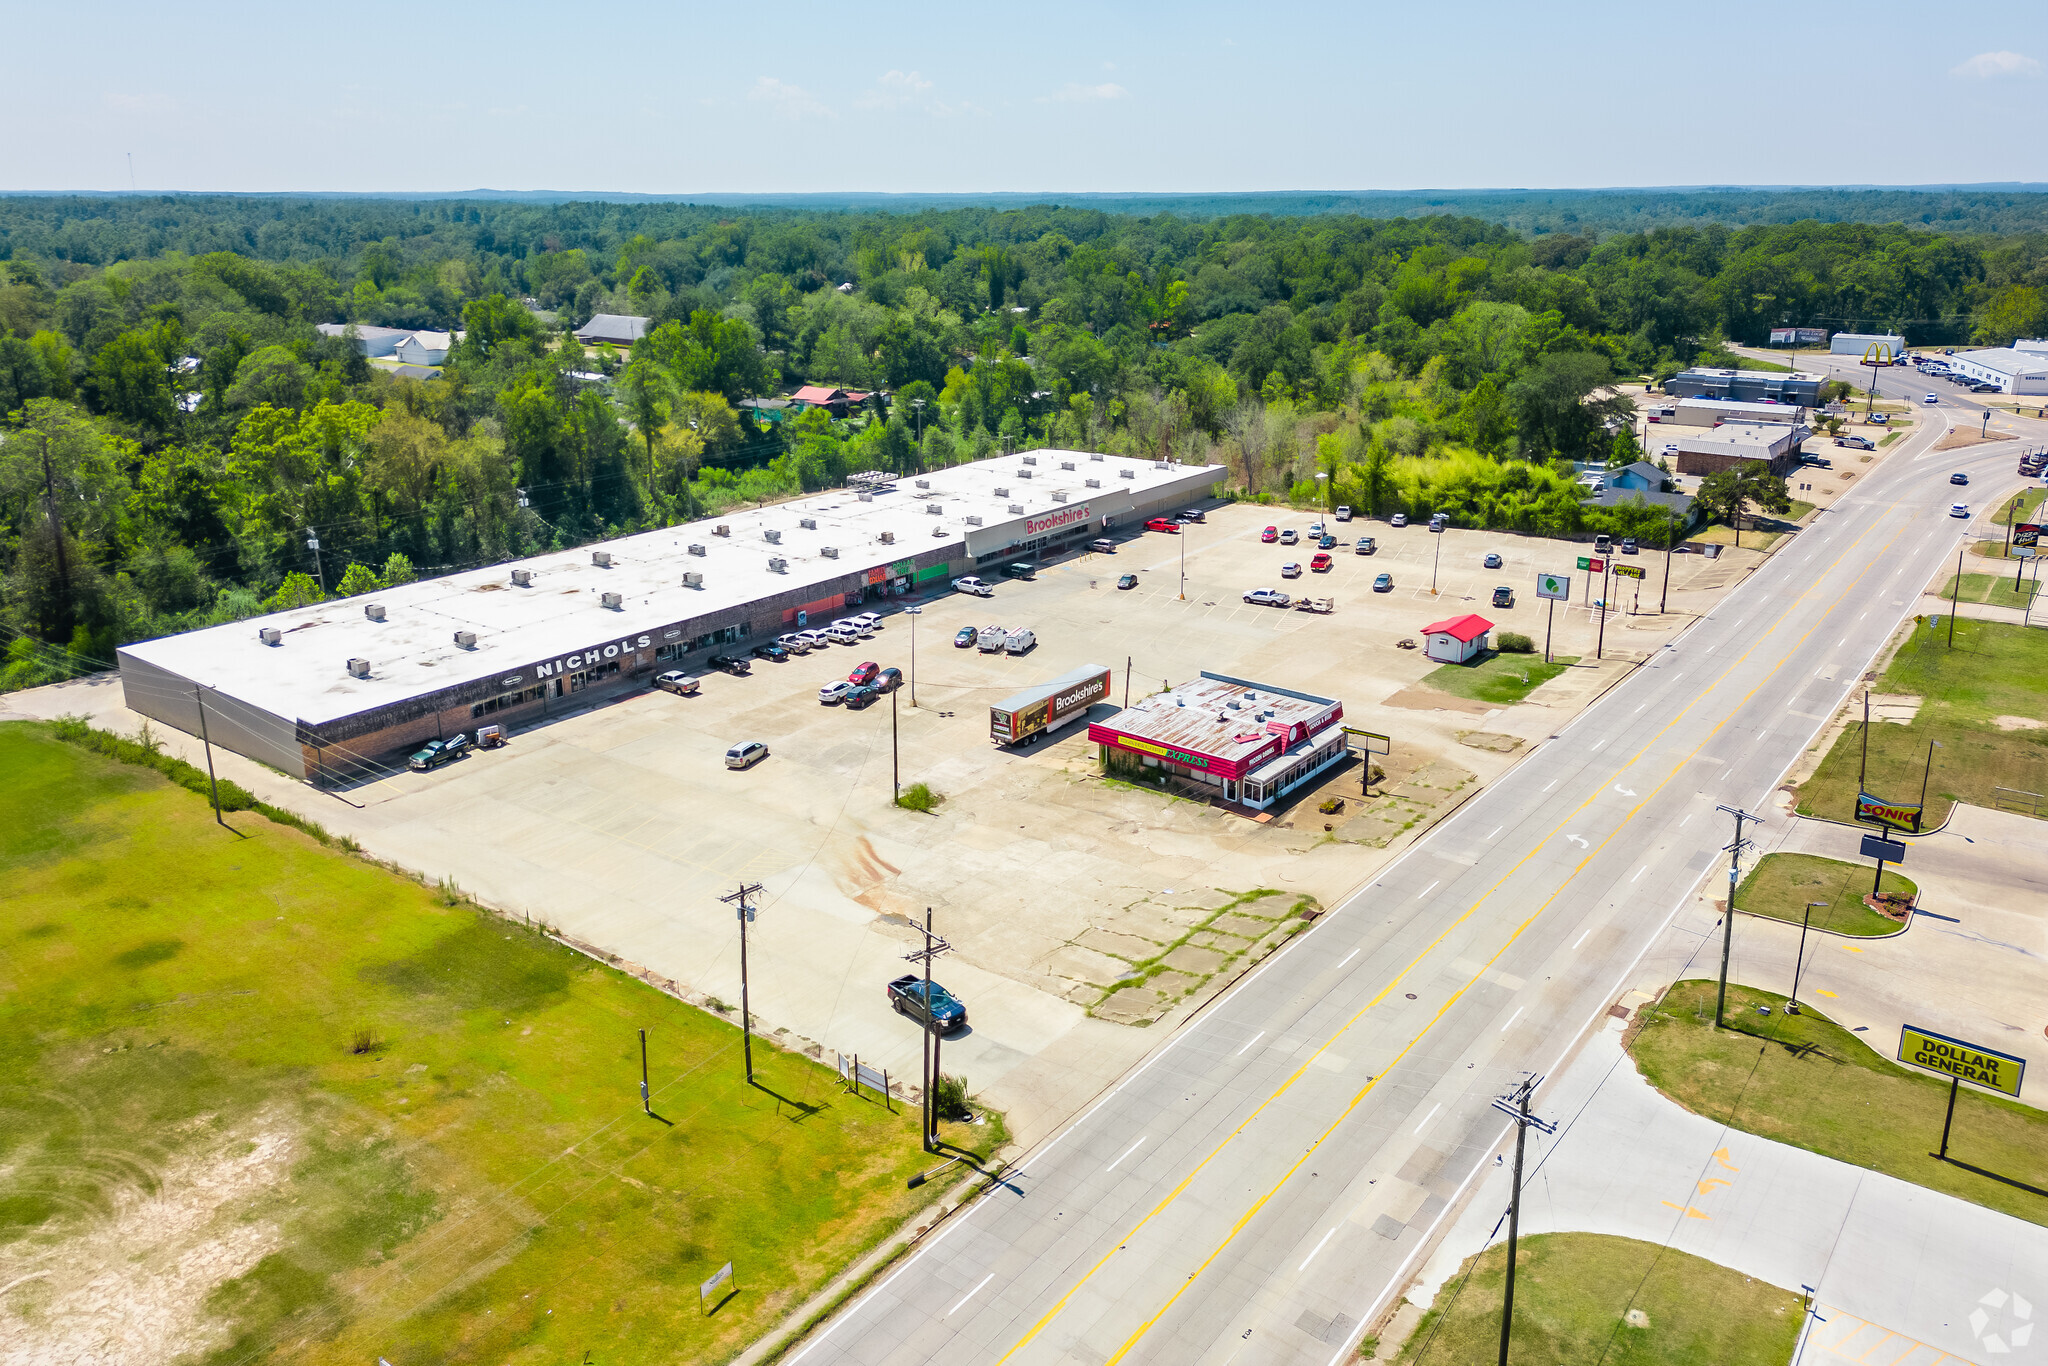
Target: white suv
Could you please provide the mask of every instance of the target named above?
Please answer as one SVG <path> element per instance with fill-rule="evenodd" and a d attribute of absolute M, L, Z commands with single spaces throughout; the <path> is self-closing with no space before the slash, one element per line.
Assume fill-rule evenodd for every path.
<path fill-rule="evenodd" d="M 882 629 L 884 624 L 883 619 L 879 614 L 872 612 L 867 612 L 856 615 L 848 620 L 863 624 L 867 633 L 871 633 Z"/>
<path fill-rule="evenodd" d="M 835 632 L 843 630 L 853 632 L 856 638 L 865 638 L 873 634 L 874 628 L 863 615 L 835 620 L 828 629 Z"/>

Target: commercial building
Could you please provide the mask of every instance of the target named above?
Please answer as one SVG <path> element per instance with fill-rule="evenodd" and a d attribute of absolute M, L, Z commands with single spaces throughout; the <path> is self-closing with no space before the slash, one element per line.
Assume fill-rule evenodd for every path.
<path fill-rule="evenodd" d="M 1829 341 L 1830 354 L 1865 356 L 1872 347 L 1883 347 L 1889 358 L 1896 359 L 1904 354 L 1906 344 L 1903 336 L 1894 334 L 1870 334 L 1836 333 Z"/>
<path fill-rule="evenodd" d="M 1804 425 L 1725 423 L 1717 427 L 1695 431 L 1676 441 L 1675 464 L 1677 473 L 1684 475 L 1706 475 L 1727 469 L 1746 468 L 1762 462 L 1774 474 L 1788 474 L 1797 464 L 1803 441 L 1812 433 Z"/>
<path fill-rule="evenodd" d="M 326 782 L 370 774 L 426 740 L 461 732 L 486 719 L 517 724 L 617 688 L 658 667 L 685 667 L 712 651 L 750 648 L 788 630 L 821 624 L 859 604 L 933 587 L 989 564 L 1054 553 L 1203 498 L 1227 471 L 1078 452 L 1048 450 L 977 462 L 891 483 L 887 479 L 752 510 L 124 647 L 117 653 L 129 707 L 196 736 L 203 724 L 212 741 L 295 775 Z"/>
<path fill-rule="evenodd" d="M 1683 398 L 1666 410 L 1668 416 L 1654 414 L 1652 419 L 1681 426 L 1713 426 L 1726 422 L 1797 424 L 1805 421 L 1806 410 L 1796 404 L 1748 401 L 1720 398 Z"/>
<path fill-rule="evenodd" d="M 1488 649 L 1488 634 L 1495 624 L 1476 614 L 1466 614 L 1426 625 L 1420 629 L 1425 637 L 1424 652 L 1426 657 L 1438 662 L 1464 664 Z"/>
<path fill-rule="evenodd" d="M 347 337 L 353 330 L 355 343 L 360 353 L 367 357 L 391 357 L 399 344 L 414 335 L 414 330 L 350 324 L 325 323 L 316 325 L 315 331 L 326 337 Z"/>
<path fill-rule="evenodd" d="M 578 341 L 585 345 L 607 344 L 630 347 L 645 335 L 651 322 L 650 318 L 633 315 L 616 315 L 599 313 L 593 316 L 588 323 L 574 333 Z"/>
<path fill-rule="evenodd" d="M 2048 339 L 2028 339 L 2022 338 L 2014 341 L 2011 345 L 2010 349 L 2024 353 L 2048 355 Z"/>
<path fill-rule="evenodd" d="M 1261 810 L 1345 758 L 1342 704 L 1336 700 L 1204 671 L 1197 680 L 1146 698 L 1089 727 L 1089 739 L 1100 746 L 1104 768 L 1141 777 L 1150 771 L 1208 785 L 1224 800 Z"/>
<path fill-rule="evenodd" d="M 1665 382 L 1664 393 L 1681 398 L 1703 397 L 1754 402 L 1768 399 L 1806 407 L 1819 407 L 1821 390 L 1827 381 L 1825 375 L 1809 372 L 1786 372 L 1707 368 L 1694 368 L 1680 373 Z"/>
<path fill-rule="evenodd" d="M 1946 358 L 1952 371 L 1977 382 L 1996 385 L 2002 392 L 2019 395 L 2048 395 L 2048 354 L 2022 350 L 2015 347 L 1962 352 Z"/>

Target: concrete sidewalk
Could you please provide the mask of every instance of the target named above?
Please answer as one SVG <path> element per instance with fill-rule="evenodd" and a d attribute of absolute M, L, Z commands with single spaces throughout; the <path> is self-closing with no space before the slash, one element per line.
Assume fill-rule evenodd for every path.
<path fill-rule="evenodd" d="M 1621 1048 L 1622 1020 L 1613 1019 L 1536 1095 L 1536 1111 L 1560 1126 L 1554 1139 L 1532 1133 L 1521 1226 L 1526 1233 L 1580 1231 L 1633 1238 L 1695 1255 L 1788 1289 L 1814 1288 L 1819 1316 L 1801 1360 L 1884 1362 L 2048 1362 L 2048 1332 L 2035 1333 L 2033 1320 L 2048 1317 L 2048 1230 L 1951 1197 L 1715 1123 L 1664 1099 L 1643 1080 Z M 1426 1307 L 1467 1258 L 1502 1237 L 1511 1172 L 1506 1166 L 1487 1168 L 1469 1204 L 1406 1294 L 1412 1304 Z"/>

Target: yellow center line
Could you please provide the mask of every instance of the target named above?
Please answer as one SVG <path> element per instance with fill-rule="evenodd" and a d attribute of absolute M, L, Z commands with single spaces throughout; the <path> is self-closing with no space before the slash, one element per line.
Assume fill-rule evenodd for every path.
<path fill-rule="evenodd" d="M 1036 1338 L 1117 1252 L 1122 1250 L 1155 1218 L 1173 1204 L 1199 1174 L 1237 1139 L 1254 1120 L 1284 1096 L 1318 1058 L 1354 1027 L 1365 1014 L 1378 1005 L 1438 948 L 1448 936 L 1472 917 L 1483 904 L 1600 796 L 1604 794 L 1613 779 L 1619 777 L 1635 764 L 1704 699 L 1712 689 L 1702 689 L 1689 704 L 1669 721 L 1625 763 L 1621 765 L 1582 802 L 1508 870 L 1404 967 L 1377 993 L 1336 1031 L 1271 1094 L 1207 1155 L 1124 1236 L 1110 1252 L 1106 1253 L 999 1359 L 997 1366 L 1001 1366 Z M 1480 970 L 1451 996 L 1383 1069 L 1353 1099 L 1324 1133 L 1288 1170 L 1272 1188 L 1248 1209 L 1220 1243 L 1151 1318 L 1147 1319 L 1105 1364 L 1111 1366 L 1122 1358 L 1137 1341 L 1176 1301 L 1225 1248 L 1250 1219 L 1262 1208 L 1338 1125 L 1349 1116 L 1385 1075 L 1407 1055 L 1442 1017 L 1492 966 L 1576 876 L 1612 839 L 1642 807 L 1655 797 L 1699 752 L 1760 688 L 1784 668 L 1785 662 L 1781 660 L 1678 764 L 1652 791 L 1637 804 L 1597 847 L 1590 849 L 1546 900 L 1520 924 Z M 1769 630 L 1759 635 L 1748 649 L 1724 670 L 1715 686 L 1744 664 L 1782 626 L 1788 611 Z M 1837 595 L 1837 603 L 1799 639 L 1802 645 L 1848 596 L 1846 591 Z M 1887 543 L 1850 585 L 1851 589 L 1879 563 L 1892 541 Z M 1817 579 L 1802 597 L 1802 602 L 1821 591 Z M 1891 537 L 1894 542 L 1903 532 L 1902 528 Z"/>

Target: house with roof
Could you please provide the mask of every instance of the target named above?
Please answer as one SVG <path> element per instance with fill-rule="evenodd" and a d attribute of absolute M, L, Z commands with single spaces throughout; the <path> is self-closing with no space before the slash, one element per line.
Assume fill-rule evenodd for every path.
<path fill-rule="evenodd" d="M 801 408 L 811 407 L 824 408 L 833 418 L 846 418 L 852 410 L 866 402 L 872 396 L 870 392 L 816 385 L 806 385 L 798 388 L 790 397 L 790 402 Z"/>
<path fill-rule="evenodd" d="M 410 334 L 397 344 L 392 354 L 402 365 L 426 367 L 437 366 L 445 362 L 453 337 L 449 332 L 420 331 Z"/>
<path fill-rule="evenodd" d="M 356 347 L 362 355 L 373 358 L 392 356 L 400 343 L 414 334 L 410 329 L 392 328 L 340 323 L 324 323 L 316 325 L 316 331 L 322 336 L 338 338 L 348 336 L 353 329 Z"/>
<path fill-rule="evenodd" d="M 643 337 L 649 329 L 651 320 L 646 317 L 600 313 L 595 315 L 581 328 L 574 333 L 577 340 L 587 346 L 605 344 L 629 347 Z"/>
<path fill-rule="evenodd" d="M 1422 628 L 1425 639 L 1424 650 L 1426 657 L 1441 663 L 1465 664 L 1489 649 L 1488 634 L 1495 624 L 1476 614 L 1466 614 L 1427 625 Z"/>

